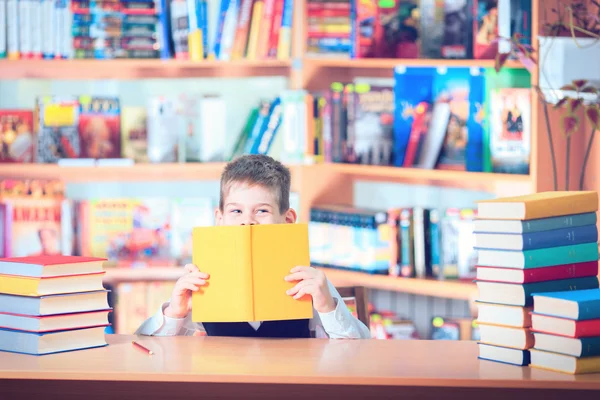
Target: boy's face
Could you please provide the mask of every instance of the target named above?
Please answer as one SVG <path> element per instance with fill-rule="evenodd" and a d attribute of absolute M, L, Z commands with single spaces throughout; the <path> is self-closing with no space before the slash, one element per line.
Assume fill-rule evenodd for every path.
<path fill-rule="evenodd" d="M 217 209 L 215 213 L 216 225 L 244 225 L 267 224 L 292 223 L 296 222 L 296 214 L 294 210 L 290 208 L 284 214 L 280 213 L 278 201 L 276 193 L 272 190 L 260 185 L 249 185 L 245 183 L 239 183 L 233 182 L 224 193 L 223 206 L 223 210 Z"/>

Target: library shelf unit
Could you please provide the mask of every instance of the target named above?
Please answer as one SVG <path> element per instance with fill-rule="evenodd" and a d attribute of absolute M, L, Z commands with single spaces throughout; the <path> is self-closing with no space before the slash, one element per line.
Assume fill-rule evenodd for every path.
<path fill-rule="evenodd" d="M 359 272 L 328 268 L 320 268 L 326 275 L 329 281 L 335 286 L 363 286 L 370 289 L 382 290 L 459 300 L 472 301 L 477 293 L 477 288 L 472 282 L 410 278 L 393 277 L 385 275 L 376 275 Z M 184 274 L 184 270 L 180 267 L 162 267 L 126 268 L 106 268 L 105 283 L 137 282 L 174 281 Z"/>
<path fill-rule="evenodd" d="M 91 59 L 47 60 L 25 60 L 0 60 L 0 79 L 38 79 L 71 80 L 106 79 L 124 80 L 158 78 L 195 78 L 208 77 L 212 78 L 266 76 L 288 76 L 291 64 L 290 60 L 255 60 L 217 61 L 209 60 L 195 61 L 168 59 L 136 59 L 96 60 Z"/>

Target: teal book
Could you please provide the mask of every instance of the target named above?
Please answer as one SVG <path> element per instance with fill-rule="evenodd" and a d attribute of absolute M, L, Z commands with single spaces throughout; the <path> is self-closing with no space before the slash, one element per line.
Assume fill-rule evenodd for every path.
<path fill-rule="evenodd" d="M 588 213 L 574 214 L 570 215 L 536 219 L 526 220 L 507 220 L 479 219 L 474 221 L 474 233 L 493 233 L 516 234 L 524 234 L 538 232 L 543 232 L 567 228 L 573 228 L 581 226 L 593 225 L 597 225 L 597 217 L 596 212 L 590 212 Z"/>
<path fill-rule="evenodd" d="M 598 242 L 589 243 L 574 245 L 521 251 L 509 250 L 498 250 L 479 248 L 475 248 L 478 253 L 478 265 L 482 266 L 506 268 L 521 269 L 527 269 L 579 263 L 584 262 L 597 261 L 599 256 L 598 249 Z"/>

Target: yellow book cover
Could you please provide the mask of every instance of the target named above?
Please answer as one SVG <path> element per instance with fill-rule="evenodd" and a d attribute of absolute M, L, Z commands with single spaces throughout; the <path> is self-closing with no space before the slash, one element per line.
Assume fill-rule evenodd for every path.
<path fill-rule="evenodd" d="M 540 192 L 527 195 L 486 200 L 478 201 L 478 219 L 500 219 L 527 220 L 593 212 L 598 211 L 598 193 L 595 191 L 553 191 L 549 192 Z"/>
<path fill-rule="evenodd" d="M 193 229 L 193 262 L 200 270 L 209 274 L 208 284 L 192 294 L 192 321 L 197 322 L 242 322 L 313 318 L 312 299 L 308 295 L 297 301 L 285 293 L 297 283 L 283 280 L 294 266 L 310 266 L 307 224 L 272 224 L 268 225 L 198 227 Z"/>
<path fill-rule="evenodd" d="M 263 0 L 258 0 L 254 2 L 253 8 L 250 29 L 247 47 L 246 52 L 246 58 L 249 60 L 253 60 L 257 59 L 258 43 L 259 36 L 261 27 L 260 26 L 263 7 Z"/>

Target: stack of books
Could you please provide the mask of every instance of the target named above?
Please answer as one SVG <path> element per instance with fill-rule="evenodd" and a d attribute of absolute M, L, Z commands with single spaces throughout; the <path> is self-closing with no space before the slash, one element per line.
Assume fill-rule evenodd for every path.
<path fill-rule="evenodd" d="M 591 373 L 600 372 L 600 289 L 590 289 L 588 290 L 568 291 L 538 294 L 534 294 L 534 304 L 532 316 L 532 329 L 535 340 L 534 348 L 530 350 L 531 354 L 531 367 L 546 369 L 572 374 Z"/>
<path fill-rule="evenodd" d="M 108 315 L 111 310 L 108 303 L 107 293 L 102 284 L 104 259 L 83 257 L 54 255 L 50 256 L 38 256 L 7 258 L 0 259 L 0 350 L 5 351 L 37 355 L 47 354 L 103 346 L 107 345 L 104 335 L 105 328 L 109 326 Z"/>
<path fill-rule="evenodd" d="M 476 282 L 479 290 L 478 303 L 478 324 L 480 329 L 479 358 L 518 365 L 530 365 L 530 350 L 535 345 L 532 330 L 532 318 L 533 294 L 590 289 L 598 289 L 598 237 L 596 212 L 598 208 L 598 193 L 591 191 L 567 192 L 556 191 L 482 201 L 478 203 L 478 218 L 474 224 L 475 247 L 478 254 L 477 277 Z"/>

